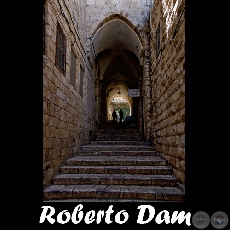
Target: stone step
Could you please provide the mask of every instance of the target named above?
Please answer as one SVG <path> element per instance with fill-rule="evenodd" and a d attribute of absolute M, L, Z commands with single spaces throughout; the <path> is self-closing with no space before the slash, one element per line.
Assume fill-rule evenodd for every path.
<path fill-rule="evenodd" d="M 165 166 L 168 162 L 163 158 L 159 156 L 117 156 L 111 155 L 113 156 L 101 155 L 96 156 L 98 157 L 92 156 L 83 156 L 79 155 L 70 158 L 66 160 L 66 165 L 73 165 L 77 166 L 81 165 L 84 166 L 101 165 L 99 166 L 119 165 L 121 166 L 128 165 L 157 166 Z"/>
<path fill-rule="evenodd" d="M 177 185 L 177 180 L 173 173 L 172 166 L 168 165 L 167 161 L 155 150 L 155 147 L 145 145 L 139 134 L 137 129 L 126 129 L 120 124 L 115 127 L 111 124 L 111 128 L 107 128 L 98 132 L 95 139 L 89 144 L 82 146 L 76 154 L 65 161 L 65 165 L 61 166 L 58 174 L 53 177 L 52 184 L 43 190 L 44 198 L 43 202 L 163 202 L 167 201 L 172 202 L 184 201 L 184 190 Z"/>
<path fill-rule="evenodd" d="M 105 137 L 97 137 L 96 136 L 95 141 L 125 141 L 123 140 L 128 141 L 133 141 L 138 140 L 136 141 L 141 141 L 142 145 L 144 141 L 142 138 L 138 137 L 133 137 L 135 138 L 131 137 L 111 137 L 107 136 Z"/>
<path fill-rule="evenodd" d="M 142 145 L 144 142 L 141 140 L 101 140 L 97 141 L 97 140 L 95 141 L 91 141 L 91 144 L 94 145 L 98 144 L 99 145 Z"/>
<path fill-rule="evenodd" d="M 109 127 L 104 129 L 102 128 L 101 128 L 97 131 L 98 133 L 105 132 L 116 132 L 131 133 L 139 133 L 139 130 L 136 128 L 130 128 L 128 129 L 120 128 Z"/>
<path fill-rule="evenodd" d="M 75 155 L 83 155 L 81 156 L 92 155 L 96 156 L 99 155 L 112 155 L 117 156 L 121 155 L 126 156 L 139 156 L 137 155 L 144 156 L 146 155 L 155 156 L 160 154 L 156 151 L 152 150 L 123 150 L 125 151 L 119 150 L 114 149 L 112 150 L 79 150 L 77 154 Z"/>
<path fill-rule="evenodd" d="M 184 201 L 184 193 L 180 189 L 176 187 L 166 186 L 164 187 L 151 185 L 147 186 L 139 185 L 128 185 L 130 186 L 122 185 L 103 185 L 99 184 L 95 185 L 96 184 L 90 185 L 85 184 L 83 185 L 59 185 L 52 185 L 48 187 L 48 188 L 44 190 L 44 201 L 48 201 L 57 199 L 61 202 L 62 199 L 68 202 L 68 199 L 73 202 L 74 199 L 83 199 L 87 201 L 101 201 L 108 202 L 109 200 L 120 201 L 126 202 L 126 200 L 133 201 L 179 201 Z"/>
<path fill-rule="evenodd" d="M 100 139 L 100 138 L 104 139 L 102 138 L 108 138 L 116 140 L 117 138 L 121 138 L 125 140 L 134 140 L 139 139 L 141 138 L 139 134 L 138 136 L 136 135 L 131 135 L 133 136 L 125 135 L 121 135 L 105 134 L 100 134 L 102 135 L 97 135 L 96 138 Z"/>
<path fill-rule="evenodd" d="M 100 134 L 102 135 L 97 135 L 97 138 L 120 138 L 131 139 L 140 138 L 140 135 L 133 135 L 131 136 L 127 135 L 123 134 L 125 135 L 120 135 L 106 134 Z"/>
<path fill-rule="evenodd" d="M 172 174 L 172 167 L 170 166 L 73 166 L 65 165 L 60 168 L 60 173 L 65 174 L 63 173 L 77 174 L 77 173 L 81 174 L 85 173 L 90 174 L 153 174 L 151 175 L 157 174 L 161 174 L 163 175 L 168 174 Z"/>
<path fill-rule="evenodd" d="M 121 136 L 119 135 L 126 136 L 136 136 L 136 137 L 140 136 L 139 132 L 129 132 L 125 131 L 127 132 L 121 131 L 100 131 L 102 132 L 97 132 L 97 136 L 110 135 L 117 136 L 115 135 Z"/>
<path fill-rule="evenodd" d="M 117 130 L 123 129 L 127 130 L 131 129 L 133 130 L 137 130 L 137 126 L 125 126 L 125 125 L 121 123 L 117 123 L 115 124 L 109 124 L 103 125 L 98 129 L 119 129 Z"/>
<path fill-rule="evenodd" d="M 140 134 L 138 133 L 127 133 L 119 132 L 121 133 L 111 132 L 100 132 L 102 133 L 97 133 L 97 137 L 104 137 L 108 136 L 115 137 L 128 137 L 126 138 L 130 137 L 133 138 L 131 137 L 135 138 L 140 137 Z"/>
<path fill-rule="evenodd" d="M 108 129 L 106 130 L 99 130 L 97 133 L 97 135 L 108 134 L 116 134 L 131 135 L 135 135 L 139 136 L 140 135 L 138 130 L 129 130 L 119 129 L 121 130 L 113 129 Z"/>
<path fill-rule="evenodd" d="M 140 136 L 139 132 L 137 130 L 135 131 L 128 130 L 130 131 L 124 130 L 118 130 L 120 131 L 116 130 L 100 130 L 102 131 L 98 131 L 97 134 L 98 135 L 107 135 L 105 134 L 117 135 L 117 134 L 125 136 L 127 135 L 128 136 L 132 135 L 136 136 Z"/>
<path fill-rule="evenodd" d="M 98 150 L 109 150 L 126 151 L 143 151 L 141 150 L 148 151 L 155 151 L 155 148 L 150 146 L 141 145 L 137 145 L 115 144 L 108 144 L 108 142 L 105 146 L 105 144 L 90 144 L 82 146 L 80 148 L 81 151 L 86 151 L 91 150 L 89 151 Z"/>
<path fill-rule="evenodd" d="M 46 199 L 42 201 L 45 202 L 66 202 L 72 202 L 77 203 L 88 202 L 92 203 L 93 202 L 111 202 L 109 203 L 116 202 L 120 202 L 124 203 L 131 202 L 148 202 L 185 202 L 182 200 L 166 200 L 168 199 L 162 200 L 152 200 L 134 199 L 97 199 L 93 198 L 89 199 L 67 199 L 63 198 L 65 199 Z"/>
<path fill-rule="evenodd" d="M 53 184 L 66 185 L 87 185 L 91 184 L 96 185 L 94 184 L 105 185 L 139 185 L 145 185 L 166 186 L 176 186 L 176 179 L 174 175 L 173 174 L 163 175 L 158 174 L 154 175 L 150 174 L 102 174 L 77 174 L 73 173 L 75 174 L 60 174 L 56 175 L 53 179 Z"/>

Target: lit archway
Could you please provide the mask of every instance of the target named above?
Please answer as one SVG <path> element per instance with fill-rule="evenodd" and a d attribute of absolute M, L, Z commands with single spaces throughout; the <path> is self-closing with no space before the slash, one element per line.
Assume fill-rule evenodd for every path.
<path fill-rule="evenodd" d="M 107 22 L 106 22 L 100 27 L 97 30 L 94 34 L 91 40 L 92 40 L 93 46 L 93 50 L 95 57 L 101 52 L 104 50 L 109 49 L 117 49 L 122 50 L 124 49 L 129 50 L 135 54 L 140 61 L 140 58 L 143 47 L 141 41 L 137 34 L 130 25 L 128 25 L 125 21 L 120 19 L 121 18 L 116 18 L 112 20 Z"/>
<path fill-rule="evenodd" d="M 97 73 L 96 90 L 97 105 L 99 109 L 98 114 L 101 124 L 113 119 L 111 115 L 114 109 L 122 109 L 124 113 L 124 117 L 132 115 L 138 118 L 139 114 L 138 108 L 140 102 L 138 97 L 134 99 L 128 96 L 128 90 L 140 88 L 140 82 L 142 78 L 142 74 L 140 70 L 141 56 L 143 51 L 143 47 L 140 38 L 130 23 L 127 23 L 124 19 L 118 18 L 114 18 L 109 21 L 104 21 L 93 35 L 91 42 L 92 46 L 91 47 L 94 54 L 94 59 Z M 118 96 L 118 90 L 122 94 Z M 117 98 L 120 96 L 120 99 Z"/>

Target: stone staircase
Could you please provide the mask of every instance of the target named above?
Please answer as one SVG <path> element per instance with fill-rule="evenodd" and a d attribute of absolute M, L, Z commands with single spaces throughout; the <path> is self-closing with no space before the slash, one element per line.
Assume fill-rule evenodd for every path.
<path fill-rule="evenodd" d="M 184 189 L 178 185 L 176 177 L 172 174 L 172 167 L 168 165 L 166 160 L 159 155 L 152 147 L 145 145 L 136 128 L 124 127 L 120 124 L 115 124 L 109 123 L 99 130 L 96 137 L 96 140 L 92 141 L 88 145 L 82 146 L 76 155 L 66 160 L 65 165 L 61 166 L 59 174 L 54 177 L 52 184 L 43 191 L 44 197 L 43 202 L 158 202 L 169 201 L 184 202 Z"/>

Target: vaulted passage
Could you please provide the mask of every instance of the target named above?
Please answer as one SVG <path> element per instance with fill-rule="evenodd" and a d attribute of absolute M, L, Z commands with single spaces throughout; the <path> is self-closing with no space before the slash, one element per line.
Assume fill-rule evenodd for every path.
<path fill-rule="evenodd" d="M 138 112 L 138 108 L 140 97 L 138 98 L 129 97 L 128 92 L 129 89 L 140 89 L 140 79 L 142 79 L 142 66 L 140 66 L 140 55 L 142 51 L 142 45 L 137 35 L 130 26 L 120 19 L 114 19 L 108 22 L 107 22 L 96 31 L 91 43 L 95 61 L 97 68 L 98 79 L 96 87 L 98 88 L 98 95 L 97 95 L 101 110 L 99 115 L 101 124 L 105 123 L 112 119 L 111 114 L 114 109 L 117 113 L 120 109 L 124 110 L 124 118 L 131 115 L 135 117 L 136 124 L 140 115 Z M 120 102 L 112 103 L 118 96 L 121 98 Z"/>

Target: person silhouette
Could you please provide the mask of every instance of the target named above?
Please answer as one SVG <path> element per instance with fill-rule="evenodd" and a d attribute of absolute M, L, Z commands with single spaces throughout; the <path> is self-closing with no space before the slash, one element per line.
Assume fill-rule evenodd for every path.
<path fill-rule="evenodd" d="M 116 123 L 117 115 L 115 109 L 112 114 L 113 119 L 113 123 Z"/>
<path fill-rule="evenodd" d="M 123 112 L 121 108 L 119 111 L 120 118 L 120 122 L 122 122 L 123 116 Z"/>

